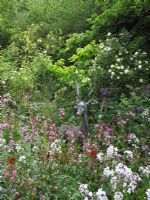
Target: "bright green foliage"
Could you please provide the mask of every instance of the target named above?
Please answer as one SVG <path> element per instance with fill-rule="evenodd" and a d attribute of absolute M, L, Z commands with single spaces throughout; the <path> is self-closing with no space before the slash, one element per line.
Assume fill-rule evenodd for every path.
<path fill-rule="evenodd" d="M 73 64 L 74 62 L 77 67 L 78 65 L 78 68 L 85 69 L 90 67 L 92 63 L 92 58 L 94 57 L 97 50 L 98 49 L 96 44 L 94 40 L 93 42 L 92 42 L 84 47 L 85 48 L 77 48 L 77 53 L 73 55 L 70 59 L 70 60 Z"/>

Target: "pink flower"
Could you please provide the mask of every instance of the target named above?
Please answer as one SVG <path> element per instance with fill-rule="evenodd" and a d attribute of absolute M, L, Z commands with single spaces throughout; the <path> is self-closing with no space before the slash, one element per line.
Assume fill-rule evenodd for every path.
<path fill-rule="evenodd" d="M 12 173 L 14 177 L 15 175 L 15 178 L 17 174 L 17 170 L 13 170 Z"/>
<path fill-rule="evenodd" d="M 59 111 L 60 117 L 63 119 L 65 115 L 65 110 L 62 108 L 60 108 Z"/>
<path fill-rule="evenodd" d="M 32 141 L 32 136 L 30 135 L 26 135 L 24 139 L 26 139 L 24 140 L 28 142 Z"/>
<path fill-rule="evenodd" d="M 8 172 L 7 174 L 6 172 L 4 175 L 5 178 L 8 178 L 9 176 Z"/>
<path fill-rule="evenodd" d="M 37 114 L 34 118 L 34 119 L 36 122 L 40 122 L 41 120 L 41 118 L 39 114 Z"/>

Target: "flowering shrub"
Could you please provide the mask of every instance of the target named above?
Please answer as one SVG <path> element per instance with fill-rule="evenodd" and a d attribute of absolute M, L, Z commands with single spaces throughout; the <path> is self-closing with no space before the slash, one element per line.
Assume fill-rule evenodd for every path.
<path fill-rule="evenodd" d="M 130 36 L 129 36 L 127 32 L 123 32 L 117 37 L 114 36 L 109 33 L 107 35 L 107 39 L 103 41 L 101 41 L 98 45 L 98 50 L 96 54 L 96 56 L 93 62 L 93 70 L 95 71 L 95 75 L 98 74 L 101 78 L 101 80 L 97 80 L 99 84 L 108 84 L 107 80 L 110 79 L 111 83 L 112 84 L 122 89 L 125 88 L 130 88 L 140 86 L 144 83 L 147 83 L 149 71 L 149 61 L 148 57 L 147 52 L 140 50 L 142 49 L 135 50 L 131 49 L 128 45 Z"/>

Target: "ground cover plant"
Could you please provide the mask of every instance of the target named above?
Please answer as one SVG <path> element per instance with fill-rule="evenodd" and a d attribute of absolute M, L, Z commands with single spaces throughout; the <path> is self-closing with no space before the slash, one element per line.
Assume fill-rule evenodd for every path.
<path fill-rule="evenodd" d="M 0 33 L 1 37 L 0 56 L 0 200 L 14 200 L 18 199 L 25 200 L 31 199 L 36 200 L 112 200 L 150 200 L 150 98 L 150 89 L 149 24 L 150 20 L 149 15 L 150 4 L 148 0 L 130 0 L 126 1 L 120 0 L 114 0 L 103 1 L 99 0 L 73 1 L 46 1 L 2 0 L 0 4 L 1 8 Z M 89 131 L 85 132 L 82 113 L 86 111 L 83 108 L 79 110 L 79 105 L 86 105 Z"/>

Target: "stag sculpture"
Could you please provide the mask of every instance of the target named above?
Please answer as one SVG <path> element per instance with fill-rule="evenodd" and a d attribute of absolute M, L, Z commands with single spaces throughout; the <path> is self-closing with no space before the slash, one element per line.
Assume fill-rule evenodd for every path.
<path fill-rule="evenodd" d="M 89 133 L 89 129 L 88 118 L 88 112 L 87 108 L 88 102 L 86 102 L 82 100 L 81 101 L 79 89 L 78 83 L 76 78 L 75 80 L 75 86 L 77 98 L 77 116 L 81 116 L 82 117 L 82 121 L 81 130 L 84 131 L 82 132 L 86 134 Z"/>
<path fill-rule="evenodd" d="M 83 101 L 80 101 L 77 105 L 77 116 L 81 116 L 82 118 L 83 123 L 81 127 L 81 130 L 84 132 L 82 133 L 87 133 L 85 134 L 89 133 L 88 117 L 87 107 L 87 103 Z"/>

